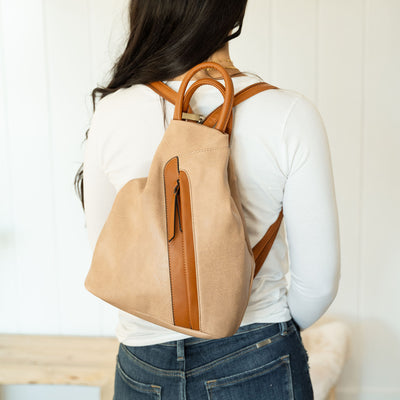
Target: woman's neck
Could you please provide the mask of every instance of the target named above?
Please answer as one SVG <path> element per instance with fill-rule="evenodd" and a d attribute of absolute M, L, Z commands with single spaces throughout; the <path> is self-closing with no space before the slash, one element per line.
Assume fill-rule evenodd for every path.
<path fill-rule="evenodd" d="M 229 43 L 227 42 L 224 47 L 220 49 L 213 53 L 213 55 L 204 61 L 210 61 L 215 62 L 219 64 L 224 67 L 230 76 L 247 76 L 234 66 L 233 62 L 230 57 L 229 50 Z M 222 76 L 219 71 L 213 68 L 208 69 L 203 69 L 195 73 L 191 79 L 196 80 L 206 78 L 222 79 Z M 168 81 L 182 81 L 187 71 L 185 73 L 174 78 Z"/>

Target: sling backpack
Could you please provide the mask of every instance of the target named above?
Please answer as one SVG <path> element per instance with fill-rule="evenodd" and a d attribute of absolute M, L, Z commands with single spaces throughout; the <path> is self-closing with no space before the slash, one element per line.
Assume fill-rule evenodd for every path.
<path fill-rule="evenodd" d="M 252 84 L 235 94 L 231 77 L 219 63 L 203 62 L 193 67 L 186 73 L 177 93 L 162 81 L 148 83 L 149 87 L 175 105 L 174 114 L 154 154 L 147 177 L 131 179 L 118 191 L 109 214 L 97 240 L 89 270 L 84 283 L 86 289 L 99 298 L 132 315 L 175 331 L 201 338 L 214 339 L 233 335 L 239 328 L 249 301 L 253 280 L 267 257 L 280 226 L 283 216 L 283 210 L 258 243 L 252 248 L 249 241 L 233 162 L 230 156 L 230 141 L 232 129 L 232 108 L 256 93 L 278 87 L 263 82 Z M 193 112 L 189 104 L 191 98 L 196 89 L 205 84 L 212 85 L 220 91 L 224 99 L 223 103 L 206 117 Z M 190 78 L 202 68 L 214 68 L 222 74 L 225 86 L 213 78 L 198 79 L 186 91 Z"/>

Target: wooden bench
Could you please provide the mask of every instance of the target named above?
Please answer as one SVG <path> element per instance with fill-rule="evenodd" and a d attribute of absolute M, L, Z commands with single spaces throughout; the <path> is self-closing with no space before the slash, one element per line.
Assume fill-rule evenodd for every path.
<path fill-rule="evenodd" d="M 71 336 L 41 335 L 30 335 L 0 334 L 0 385 L 31 384 L 80 385 L 99 387 L 101 400 L 112 400 L 114 389 L 114 376 L 119 343 L 116 338 L 106 337 Z"/>

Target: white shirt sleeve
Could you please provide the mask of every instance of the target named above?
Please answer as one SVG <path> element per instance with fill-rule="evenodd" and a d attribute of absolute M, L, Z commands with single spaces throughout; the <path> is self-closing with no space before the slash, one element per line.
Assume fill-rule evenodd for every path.
<path fill-rule="evenodd" d="M 96 242 L 110 211 L 116 196 L 116 190 L 106 175 L 101 165 L 100 153 L 101 145 L 105 130 L 109 129 L 109 121 L 107 113 L 102 113 L 102 101 L 98 101 L 94 114 L 93 114 L 88 134 L 88 138 L 85 142 L 84 152 L 83 181 L 83 189 L 85 209 L 85 216 L 86 226 L 90 248 L 93 253 Z"/>
<path fill-rule="evenodd" d="M 301 94 L 294 102 L 287 118 L 283 134 L 286 151 L 287 169 L 288 173 L 284 191 L 283 204 L 284 220 L 286 229 L 290 264 L 290 284 L 288 292 L 288 304 L 293 318 L 302 330 L 308 327 L 322 316 L 333 301 L 337 293 L 340 276 L 340 245 L 338 216 L 329 144 L 324 124 L 320 114 L 311 101 Z"/>

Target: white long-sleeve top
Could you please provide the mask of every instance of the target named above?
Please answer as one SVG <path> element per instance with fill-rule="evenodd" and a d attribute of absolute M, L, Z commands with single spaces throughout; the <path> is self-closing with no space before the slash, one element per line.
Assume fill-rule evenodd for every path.
<path fill-rule="evenodd" d="M 270 89 L 257 94 L 234 107 L 231 152 L 234 161 L 250 243 L 254 247 L 277 217 L 283 204 L 284 219 L 268 256 L 254 280 L 250 299 L 241 326 L 256 322 L 275 322 L 288 321 L 292 316 L 303 330 L 320 318 L 335 298 L 340 278 L 340 246 L 338 216 L 329 144 L 324 124 L 316 107 L 303 95 L 293 90 L 283 89 Z M 163 114 L 159 95 L 145 85 L 139 84 L 116 91 L 100 100 L 92 117 L 84 152 L 84 195 L 86 224 L 89 242 L 92 252 L 117 193 L 128 180 L 147 176 L 156 149 L 164 134 Z M 185 338 L 189 336 L 146 321 L 118 309 L 118 323 L 114 330 L 119 341 L 129 346 L 142 346 Z M 205 85 L 196 90 L 190 103 L 194 112 L 207 115 L 222 103 L 222 95 L 213 86 Z M 232 77 L 235 93 L 260 79 L 250 75 Z M 173 118 L 174 106 L 166 101 L 167 123 Z M 165 81 L 177 92 L 182 81 Z"/>

